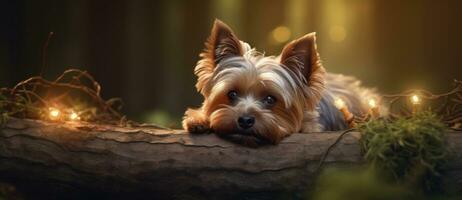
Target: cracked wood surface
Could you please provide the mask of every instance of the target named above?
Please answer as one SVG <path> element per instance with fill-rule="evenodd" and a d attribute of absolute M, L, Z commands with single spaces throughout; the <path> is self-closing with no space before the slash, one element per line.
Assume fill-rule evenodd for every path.
<path fill-rule="evenodd" d="M 237 191 L 246 192 L 273 191 L 293 191 L 306 189 L 314 180 L 320 159 L 328 147 L 336 140 L 340 133 L 336 132 L 295 134 L 283 140 L 279 145 L 250 148 L 231 143 L 212 134 L 202 135 L 192 135 L 180 130 L 161 129 L 149 126 L 130 128 L 72 122 L 60 123 L 18 119 L 12 118 L 0 130 L 0 180 L 11 182 L 23 188 L 35 188 L 33 192 L 46 196 L 50 192 L 54 195 L 89 194 L 95 195 L 102 191 L 116 195 L 129 194 L 152 194 L 154 198 L 170 198 L 179 194 L 191 193 L 231 195 Z M 358 141 L 360 133 L 355 132 L 346 134 L 326 158 L 324 166 L 334 165 L 339 166 L 357 165 L 363 162 Z M 449 173 L 462 185 L 462 133 L 448 133 L 449 144 L 455 153 L 455 160 L 450 166 Z"/>

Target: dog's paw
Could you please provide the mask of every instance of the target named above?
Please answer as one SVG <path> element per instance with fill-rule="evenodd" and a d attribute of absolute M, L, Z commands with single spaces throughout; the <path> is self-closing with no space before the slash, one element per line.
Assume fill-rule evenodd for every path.
<path fill-rule="evenodd" d="M 183 121 L 183 128 L 189 132 L 190 133 L 197 134 L 204 133 L 208 133 L 211 131 L 209 127 L 207 122 L 196 121 L 196 120 L 188 118 Z"/>
<path fill-rule="evenodd" d="M 211 132 L 211 130 L 207 118 L 200 112 L 199 111 L 190 109 L 185 114 L 185 116 L 182 123 L 184 129 L 190 133 L 197 134 L 203 133 L 207 133 Z"/>
<path fill-rule="evenodd" d="M 187 124 L 186 130 L 190 133 L 196 134 L 207 133 L 211 132 L 210 128 L 205 125 L 201 124 L 189 124 L 188 126 Z"/>

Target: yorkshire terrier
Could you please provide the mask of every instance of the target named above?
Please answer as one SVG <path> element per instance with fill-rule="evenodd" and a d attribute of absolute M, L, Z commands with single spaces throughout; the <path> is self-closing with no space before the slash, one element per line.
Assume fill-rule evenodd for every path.
<path fill-rule="evenodd" d="M 374 90 L 361 87 L 359 81 L 355 78 L 336 74 L 326 73 L 317 50 L 315 33 L 311 33 L 292 41 L 285 46 L 279 56 L 266 56 L 252 48 L 245 42 L 239 40 L 229 26 L 219 20 L 215 20 L 211 33 L 205 44 L 205 50 L 201 54 L 194 71 L 198 78 L 196 88 L 204 97 L 204 101 L 201 107 L 196 109 L 187 109 L 182 124 L 189 133 L 203 133 L 213 131 L 219 135 L 244 144 L 250 145 L 270 143 L 275 145 L 291 133 L 300 132 L 313 132 L 341 130 L 348 128 L 344 116 L 334 104 L 336 98 L 341 98 L 351 113 L 358 116 L 368 112 L 367 99 L 374 99 L 379 101 L 379 97 Z"/>

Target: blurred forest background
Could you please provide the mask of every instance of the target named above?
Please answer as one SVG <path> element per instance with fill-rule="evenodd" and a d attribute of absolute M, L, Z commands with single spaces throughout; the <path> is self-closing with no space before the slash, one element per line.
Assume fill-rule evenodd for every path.
<path fill-rule="evenodd" d="M 240 39 L 246 41 L 268 55 L 279 53 L 286 42 L 310 32 L 317 32 L 319 50 L 325 66 L 329 72 L 349 74 L 359 78 L 368 86 L 377 87 L 382 93 L 394 93 L 413 88 L 423 88 L 436 92 L 443 92 L 450 89 L 453 78 L 462 79 L 462 67 L 458 58 L 460 51 L 460 21 L 462 17 L 460 1 L 442 0 L 382 0 L 200 0 L 135 0 L 131 1 L 109 0 L 38 0 L 3 0 L 0 7 L 0 87 L 10 87 L 22 80 L 40 73 L 42 64 L 42 47 L 50 31 L 55 32 L 47 51 L 47 64 L 43 71 L 44 76 L 51 79 L 70 67 L 88 70 L 103 85 L 102 93 L 105 98 L 120 97 L 126 102 L 123 111 L 132 119 L 172 126 L 178 126 L 183 113 L 186 107 L 201 105 L 202 97 L 195 91 L 193 69 L 215 18 L 219 18 L 232 27 Z"/>

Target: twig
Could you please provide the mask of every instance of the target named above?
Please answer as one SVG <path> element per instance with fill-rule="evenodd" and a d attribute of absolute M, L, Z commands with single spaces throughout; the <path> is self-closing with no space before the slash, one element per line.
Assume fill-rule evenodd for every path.
<path fill-rule="evenodd" d="M 340 142 L 344 135 L 345 135 L 350 132 L 357 130 L 358 129 L 353 128 L 351 129 L 346 130 L 339 135 L 333 144 L 330 145 L 324 153 L 322 157 L 316 170 L 317 171 L 319 171 L 320 170 L 328 155 L 333 148 Z"/>
<path fill-rule="evenodd" d="M 40 70 L 40 74 L 38 75 L 42 76 L 47 63 L 47 51 L 49 44 L 49 43 L 51 39 L 54 34 L 54 32 L 49 32 L 48 36 L 46 40 L 42 49 L 42 66 Z"/>

